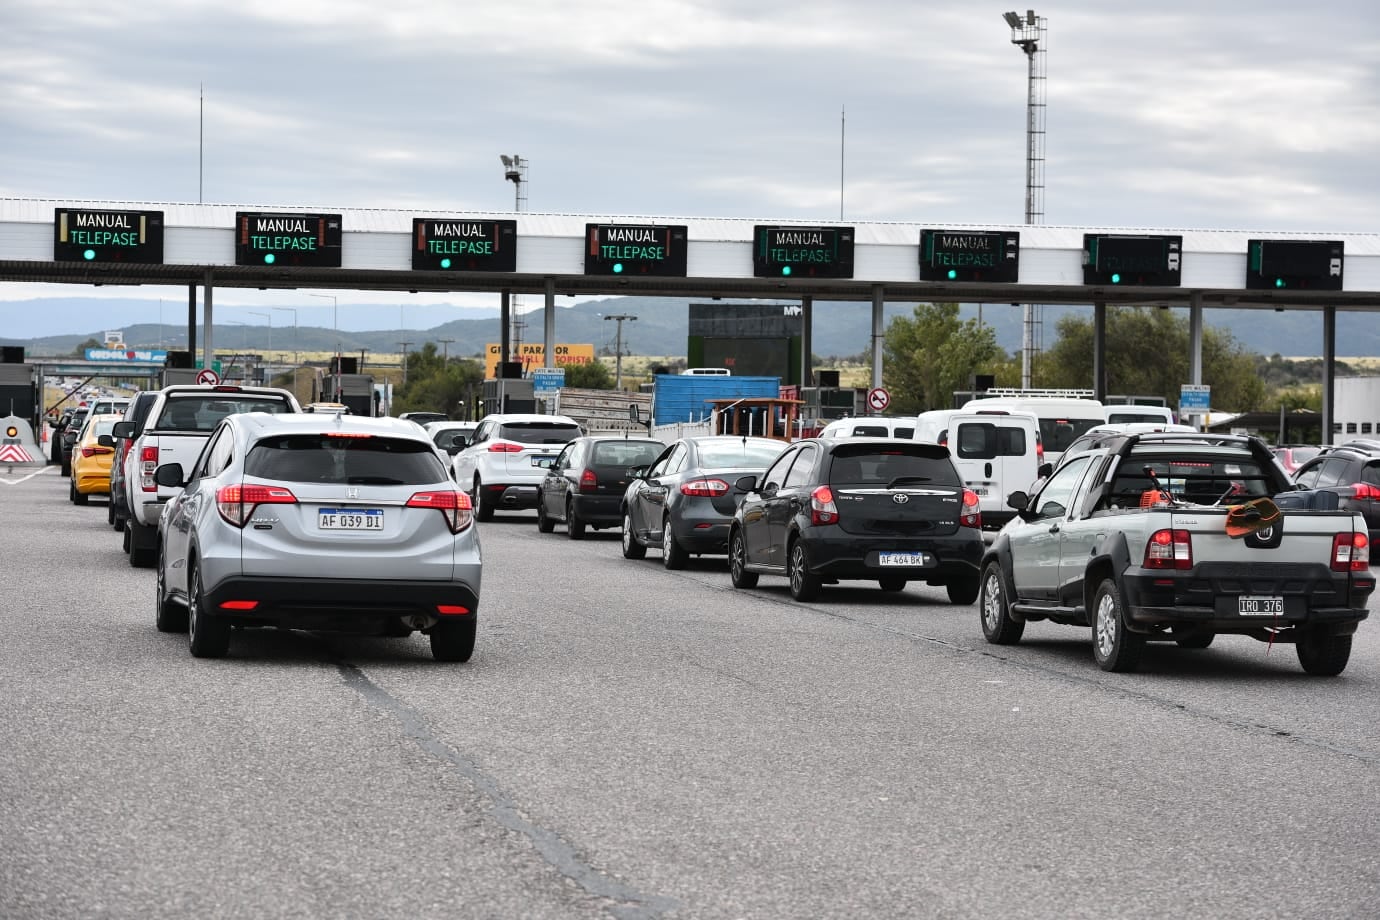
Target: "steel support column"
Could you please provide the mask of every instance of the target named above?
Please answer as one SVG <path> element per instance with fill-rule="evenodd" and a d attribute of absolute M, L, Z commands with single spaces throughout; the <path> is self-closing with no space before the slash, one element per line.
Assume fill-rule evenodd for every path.
<path fill-rule="evenodd" d="M 1094 398 L 1105 403 L 1108 390 L 1106 355 L 1107 307 L 1106 302 L 1095 302 L 1094 307 L 1093 374 Z"/>
<path fill-rule="evenodd" d="M 801 298 L 801 387 L 808 387 L 813 385 L 812 362 L 812 322 L 813 296 L 806 295 Z"/>
<path fill-rule="evenodd" d="M 884 339 L 884 286 L 879 284 L 873 286 L 872 291 L 872 377 L 871 387 L 876 388 L 882 386 L 882 382 Z"/>
<path fill-rule="evenodd" d="M 544 282 L 545 307 L 544 322 L 544 368 L 555 368 L 555 278 L 547 277 Z"/>
<path fill-rule="evenodd" d="M 511 359 L 510 351 L 511 341 L 510 331 L 511 323 L 511 290 L 503 289 L 500 293 L 500 356 L 496 374 L 497 378 L 501 379 L 504 375 L 504 363 Z"/>
<path fill-rule="evenodd" d="M 1333 417 L 1336 374 L 1335 370 L 1336 348 L 1336 307 L 1330 305 L 1323 308 L 1323 347 L 1324 353 L 1321 412 L 1322 428 L 1318 444 L 1331 444 L 1342 439 L 1335 437 Z"/>
<path fill-rule="evenodd" d="M 209 268 L 205 270 L 203 281 L 203 314 L 204 360 L 201 366 L 205 368 L 213 368 L 215 359 L 213 340 L 213 272 Z M 193 352 L 193 364 L 195 365 L 195 356 Z"/>
<path fill-rule="evenodd" d="M 188 289 L 189 296 L 188 303 L 188 350 L 191 357 L 192 365 L 196 366 L 197 340 L 197 292 L 195 284 L 189 284 Z M 160 327 L 160 339 L 161 337 L 161 325 Z"/>

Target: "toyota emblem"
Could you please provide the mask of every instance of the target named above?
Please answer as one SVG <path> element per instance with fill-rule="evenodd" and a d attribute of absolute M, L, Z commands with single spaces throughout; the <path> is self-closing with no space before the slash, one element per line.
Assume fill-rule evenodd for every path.
<path fill-rule="evenodd" d="M 909 500 L 909 496 L 904 493 L 897 493 L 892 495 L 893 502 L 897 504 L 906 504 Z"/>

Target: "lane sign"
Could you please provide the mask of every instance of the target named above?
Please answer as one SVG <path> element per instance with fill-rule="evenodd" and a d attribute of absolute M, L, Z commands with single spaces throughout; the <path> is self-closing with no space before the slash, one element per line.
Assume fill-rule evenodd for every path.
<path fill-rule="evenodd" d="M 754 277 L 852 278 L 855 227 L 818 227 L 754 225 Z"/>
<path fill-rule="evenodd" d="M 920 240 L 920 279 L 927 281 L 982 281 L 1014 283 L 1018 280 L 1019 262 L 1019 232 L 957 231 L 923 229 Z"/>
<path fill-rule="evenodd" d="M 195 379 L 197 384 L 202 385 L 217 385 L 220 381 L 219 376 L 215 370 L 208 368 L 203 368 L 197 374 Z"/>
<path fill-rule="evenodd" d="M 281 266 L 341 267 L 342 216 L 337 214 L 258 212 L 236 212 L 235 235 L 236 265 L 247 266 L 275 265 Z"/>
<path fill-rule="evenodd" d="M 1181 235 L 1152 236 L 1103 234 L 1084 234 L 1083 253 L 1083 283 L 1090 285 L 1180 286 L 1181 265 L 1183 248 Z"/>
<path fill-rule="evenodd" d="M 890 396 L 888 391 L 884 388 L 880 387 L 869 389 L 867 396 L 867 401 L 870 408 L 878 412 L 884 411 L 890 405 Z"/>
<path fill-rule="evenodd" d="M 55 208 L 54 261 L 155 264 L 163 263 L 163 227 L 164 213 L 160 211 L 128 211 Z"/>
<path fill-rule="evenodd" d="M 516 220 L 469 220 L 463 219 L 413 218 L 412 268 L 416 270 L 512 272 L 516 270 Z"/>

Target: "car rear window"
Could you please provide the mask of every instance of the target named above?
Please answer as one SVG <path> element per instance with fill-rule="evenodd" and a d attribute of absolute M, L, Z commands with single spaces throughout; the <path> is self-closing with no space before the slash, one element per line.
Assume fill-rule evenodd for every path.
<path fill-rule="evenodd" d="M 592 455 L 591 466 L 620 467 L 646 466 L 651 464 L 666 446 L 660 443 L 648 443 L 621 441 L 596 442 Z"/>
<path fill-rule="evenodd" d="M 1265 496 L 1273 492 L 1274 473 L 1261 467 L 1252 456 L 1216 457 L 1202 453 L 1173 456 L 1132 451 L 1119 465 L 1109 489 L 1110 500 L 1124 506 L 1134 507 L 1153 486 L 1143 471 L 1148 467 L 1152 468 L 1161 486 L 1177 500 L 1201 504 L 1231 503 L 1243 497 Z"/>
<path fill-rule="evenodd" d="M 262 479 L 285 482 L 361 485 L 429 485 L 448 479 L 448 474 L 431 445 L 419 441 L 372 436 L 360 437 L 344 437 L 327 434 L 295 434 L 268 437 L 257 442 L 245 459 L 245 475 Z"/>
<path fill-rule="evenodd" d="M 1047 451 L 1061 452 L 1076 438 L 1092 428 L 1106 423 L 1105 419 L 1047 418 L 1039 418 L 1041 440 Z"/>
<path fill-rule="evenodd" d="M 525 444 L 563 444 L 581 435 L 581 430 L 577 425 L 566 423 L 534 422 L 509 422 L 500 424 L 497 436 L 502 439 Z"/>
<path fill-rule="evenodd" d="M 886 486 L 891 484 L 961 486 L 962 481 L 946 449 L 936 445 L 916 444 L 912 445 L 852 447 L 834 451 L 829 468 L 829 484 L 833 486 Z"/>
<path fill-rule="evenodd" d="M 291 413 L 293 409 L 284 398 L 272 396 L 233 395 L 222 393 L 210 393 L 168 398 L 153 428 L 162 431 L 174 431 L 211 432 L 222 419 L 230 415 L 251 412 L 265 412 L 273 414 Z"/>
<path fill-rule="evenodd" d="M 772 463 L 786 447 L 785 442 L 767 442 L 735 440 L 725 440 L 710 442 L 700 442 L 698 446 L 699 467 L 706 470 L 744 468 L 757 468 L 764 469 Z"/>

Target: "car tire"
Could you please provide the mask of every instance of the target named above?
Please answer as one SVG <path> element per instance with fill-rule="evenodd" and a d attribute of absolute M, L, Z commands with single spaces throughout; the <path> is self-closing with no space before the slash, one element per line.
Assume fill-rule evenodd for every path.
<path fill-rule="evenodd" d="M 130 566 L 138 568 L 150 568 L 157 562 L 158 541 L 157 527 L 142 525 L 132 520 L 128 522 L 129 545 L 128 549 Z"/>
<path fill-rule="evenodd" d="M 811 573 L 809 569 L 808 554 L 802 541 L 798 540 L 789 549 L 787 571 L 791 596 L 797 601 L 806 602 L 813 601 L 819 596 L 822 584 L 820 577 Z"/>
<path fill-rule="evenodd" d="M 684 569 L 687 563 L 689 554 L 675 539 L 671 518 L 667 516 L 664 521 L 662 535 L 662 558 L 664 567 L 669 570 L 677 570 Z"/>
<path fill-rule="evenodd" d="M 107 523 L 113 526 L 115 522 L 114 505 L 113 499 L 107 503 Z"/>
<path fill-rule="evenodd" d="M 1352 635 L 1329 635 L 1316 630 L 1300 632 L 1296 645 L 1296 650 L 1301 666 L 1306 673 L 1316 676 L 1335 676 L 1341 674 L 1348 662 L 1352 647 Z"/>
<path fill-rule="evenodd" d="M 646 557 L 646 546 L 637 537 L 633 528 L 630 512 L 624 511 L 621 540 L 623 556 L 628 559 L 639 560 Z"/>
<path fill-rule="evenodd" d="M 131 542 L 131 528 L 133 525 L 132 521 L 126 519 L 124 527 L 122 529 L 122 551 L 127 554 L 130 552 Z"/>
<path fill-rule="evenodd" d="M 1215 634 L 1211 633 L 1196 632 L 1189 630 L 1182 631 L 1174 629 L 1173 633 L 1175 642 L 1178 647 L 1186 649 L 1206 649 L 1212 644 L 1215 638 Z"/>
<path fill-rule="evenodd" d="M 463 617 L 441 619 L 428 631 L 434 660 L 450 662 L 468 662 L 472 656 L 475 644 L 477 623 L 474 613 Z"/>
<path fill-rule="evenodd" d="M 222 658 L 228 653 L 231 627 L 226 622 L 207 615 L 199 568 L 194 559 L 189 565 L 188 578 L 188 632 L 189 650 L 195 658 Z"/>
<path fill-rule="evenodd" d="M 759 579 L 758 573 L 746 571 L 747 564 L 745 539 L 740 529 L 734 529 L 730 535 L 729 546 L 729 566 L 731 581 L 734 588 L 741 589 L 751 589 L 757 586 Z"/>
<path fill-rule="evenodd" d="M 544 496 L 539 492 L 537 498 L 537 526 L 539 533 L 548 534 L 554 532 L 555 521 L 549 517 L 546 512 Z"/>
<path fill-rule="evenodd" d="M 1095 660 L 1102 670 L 1112 672 L 1129 672 L 1135 670 L 1139 664 L 1146 642 L 1144 636 L 1128 630 L 1125 623 L 1123 601 L 1114 580 L 1107 578 L 1100 584 L 1094 596 L 1093 631 L 1093 648 Z"/>
<path fill-rule="evenodd" d="M 567 535 L 570 540 L 580 540 L 584 538 L 586 530 L 586 525 L 584 521 L 579 518 L 573 505 L 573 499 L 568 499 L 566 505 L 566 513 Z"/>
<path fill-rule="evenodd" d="M 162 633 L 187 633 L 189 626 L 188 609 L 168 599 L 167 593 L 166 575 L 163 557 L 160 551 L 156 569 L 155 595 L 156 599 L 156 628 Z"/>
<path fill-rule="evenodd" d="M 1011 617 L 1010 605 L 1014 599 L 1008 589 L 1001 565 L 994 560 L 986 568 L 982 576 L 979 598 L 979 611 L 984 638 L 991 644 L 1002 645 L 1017 644 L 1023 635 L 1025 622 Z"/>
<path fill-rule="evenodd" d="M 895 576 L 886 576 L 878 579 L 881 590 L 885 592 L 892 593 L 903 591 L 907 584 L 906 578 Z"/>
<path fill-rule="evenodd" d="M 494 508 L 491 502 L 485 500 L 483 487 L 480 478 L 475 478 L 472 496 L 472 503 L 474 507 L 476 520 L 482 522 L 489 521 L 493 519 Z"/>
<path fill-rule="evenodd" d="M 971 605 L 978 599 L 982 583 L 980 576 L 970 576 L 966 575 L 951 580 L 945 585 L 948 598 L 951 603 L 957 605 Z"/>

